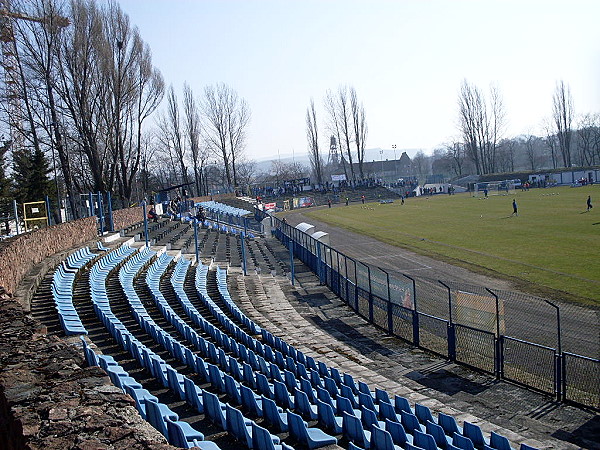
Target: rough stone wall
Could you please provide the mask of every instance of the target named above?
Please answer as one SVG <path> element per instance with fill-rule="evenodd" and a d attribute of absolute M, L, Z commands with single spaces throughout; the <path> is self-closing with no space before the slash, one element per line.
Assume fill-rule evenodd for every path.
<path fill-rule="evenodd" d="M 16 449 L 46 449 L 53 450 L 76 449 L 174 449 L 166 441 L 162 435 L 141 418 L 135 409 L 133 400 L 111 384 L 110 380 L 99 367 L 85 367 L 79 339 L 75 338 L 72 345 L 54 336 L 47 336 L 43 327 L 30 316 L 25 314 L 17 302 L 0 297 L 0 448 L 9 450 Z"/>
<path fill-rule="evenodd" d="M 67 249 L 80 246 L 97 237 L 96 217 L 90 217 L 53 226 L 22 234 L 8 239 L 0 249 L 0 289 L 12 296 L 23 278 L 32 267 L 50 256 Z"/>
<path fill-rule="evenodd" d="M 113 218 L 114 228 L 116 231 L 124 228 L 137 222 L 143 221 L 144 217 L 143 213 L 143 209 L 140 205 L 140 207 L 134 207 L 113 211 Z"/>

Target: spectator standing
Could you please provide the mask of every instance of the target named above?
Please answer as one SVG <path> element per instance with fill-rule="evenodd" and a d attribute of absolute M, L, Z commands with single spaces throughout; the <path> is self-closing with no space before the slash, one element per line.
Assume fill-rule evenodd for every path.
<path fill-rule="evenodd" d="M 513 199 L 512 205 L 513 207 L 513 211 L 512 215 L 518 216 L 518 207 L 515 199 Z"/>
<path fill-rule="evenodd" d="M 588 195 L 587 202 L 586 201 L 587 208 L 588 213 L 592 207 L 593 207 L 591 201 L 591 195 Z"/>

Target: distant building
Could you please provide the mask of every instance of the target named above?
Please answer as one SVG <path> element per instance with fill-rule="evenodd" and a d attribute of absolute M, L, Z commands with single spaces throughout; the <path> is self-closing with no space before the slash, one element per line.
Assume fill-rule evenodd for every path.
<path fill-rule="evenodd" d="M 406 152 L 403 152 L 399 160 L 369 161 L 365 161 L 363 164 L 363 168 L 364 176 L 368 178 L 371 177 L 381 179 L 387 182 L 395 182 L 399 179 L 413 176 L 413 171 L 411 159 Z M 353 163 L 355 174 L 359 176 L 359 163 Z"/>

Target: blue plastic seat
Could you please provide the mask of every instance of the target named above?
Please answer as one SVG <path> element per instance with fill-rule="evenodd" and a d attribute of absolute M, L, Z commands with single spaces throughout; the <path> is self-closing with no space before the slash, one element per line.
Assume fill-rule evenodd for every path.
<path fill-rule="evenodd" d="M 379 413 L 379 409 L 375 404 L 373 400 L 373 397 L 369 395 L 362 392 L 359 392 L 358 396 L 359 400 L 359 405 L 371 410 L 372 411 L 376 412 L 377 414 Z"/>
<path fill-rule="evenodd" d="M 523 442 L 520 446 L 520 450 L 539 450 L 535 447 L 533 447 L 528 445 L 524 443 Z"/>
<path fill-rule="evenodd" d="M 431 435 L 415 430 L 413 436 L 413 445 L 420 447 L 426 450 L 437 450 L 437 446 L 435 440 Z"/>
<path fill-rule="evenodd" d="M 513 450 L 510 445 L 510 443 L 507 438 L 493 431 L 491 432 L 490 441 L 490 447 L 497 450 Z"/>
<path fill-rule="evenodd" d="M 390 403 L 382 401 L 379 404 L 380 419 L 386 420 L 385 419 L 396 422 L 401 422 L 401 415 L 396 413 L 396 411 Z"/>
<path fill-rule="evenodd" d="M 342 433 L 342 417 L 334 415 L 334 411 L 331 405 L 327 403 L 321 401 L 317 399 L 316 402 L 318 418 L 317 420 L 322 427 L 336 435 Z"/>
<path fill-rule="evenodd" d="M 429 421 L 426 424 L 426 433 L 432 436 L 436 443 L 437 447 L 444 449 L 452 442 L 452 439 L 445 434 L 443 428 L 437 424 Z"/>
<path fill-rule="evenodd" d="M 239 388 L 240 395 L 242 408 L 251 417 L 263 417 L 263 409 L 261 404 L 257 400 L 257 396 L 251 389 L 244 385 L 240 385 Z"/>
<path fill-rule="evenodd" d="M 184 377 L 184 388 L 185 398 L 186 402 L 196 409 L 200 414 L 204 414 L 204 407 L 202 399 L 202 389 L 196 386 L 190 378 Z"/>
<path fill-rule="evenodd" d="M 262 395 L 262 408 L 264 420 L 271 425 L 280 432 L 287 432 L 289 428 L 288 424 L 287 415 L 282 409 L 277 407 L 276 403 L 272 400 Z"/>
<path fill-rule="evenodd" d="M 256 450 L 294 450 L 283 442 L 279 445 L 274 444 L 273 440 L 273 436 L 266 429 L 259 426 L 255 423 L 252 423 L 252 448 Z"/>
<path fill-rule="evenodd" d="M 167 428 L 167 434 L 168 442 L 173 445 L 182 448 L 192 448 L 194 445 L 194 440 L 203 441 L 205 436 L 200 432 L 194 429 L 189 423 L 182 421 L 174 421 L 167 417 L 165 420 Z"/>
<path fill-rule="evenodd" d="M 226 430 L 239 442 L 251 449 L 252 449 L 252 421 L 245 419 L 241 412 L 227 404 L 226 407 Z"/>
<path fill-rule="evenodd" d="M 277 380 L 273 380 L 272 382 L 274 393 L 276 403 L 285 409 L 290 409 L 294 408 L 294 400 L 290 397 L 289 393 L 285 384 Z"/>
<path fill-rule="evenodd" d="M 490 444 L 489 440 L 484 437 L 482 431 L 480 427 L 467 421 L 464 421 L 463 430 L 463 435 L 471 440 L 476 448 L 480 450 L 483 450 L 483 447 Z"/>
<path fill-rule="evenodd" d="M 230 403 L 238 406 L 242 404 L 242 401 L 238 384 L 233 377 L 227 374 L 223 374 L 223 378 L 224 382 L 225 390 Z"/>
<path fill-rule="evenodd" d="M 147 421 L 162 434 L 166 437 L 168 437 L 166 422 L 167 418 L 177 422 L 179 418 L 176 413 L 169 409 L 167 405 L 153 401 L 155 400 L 147 399 L 146 405 Z"/>
<path fill-rule="evenodd" d="M 403 411 L 407 412 L 412 414 L 412 410 L 407 399 L 406 398 L 401 396 L 395 395 L 394 398 L 394 406 L 397 413 L 400 414 L 402 410 Z"/>
<path fill-rule="evenodd" d="M 177 393 L 181 400 L 185 400 L 184 377 L 175 370 L 171 366 L 167 366 L 167 374 L 168 386 Z"/>
<path fill-rule="evenodd" d="M 339 396 L 336 401 L 337 407 L 337 414 L 343 416 L 344 411 L 345 412 L 356 417 L 360 419 L 362 416 L 362 411 L 358 409 L 353 409 L 349 399 Z"/>
<path fill-rule="evenodd" d="M 379 421 L 375 412 L 361 405 L 361 409 L 362 415 L 361 420 L 365 429 L 371 431 L 372 426 L 377 426 L 381 428 L 385 428 L 385 421 Z"/>
<path fill-rule="evenodd" d="M 309 402 L 307 395 L 302 391 L 296 391 L 296 394 L 294 396 L 294 401 L 293 406 L 295 411 L 296 411 L 304 418 L 308 420 L 317 420 L 318 416 L 317 407 Z"/>
<path fill-rule="evenodd" d="M 391 404 L 391 401 L 387 392 L 387 391 L 377 388 L 375 390 L 375 400 L 378 404 L 381 402 L 386 402 Z"/>
<path fill-rule="evenodd" d="M 386 424 L 385 429 L 389 432 L 392 437 L 394 444 L 404 447 L 408 443 L 413 443 L 413 437 L 405 432 L 404 428 L 401 423 L 393 421 L 386 420 Z"/>
<path fill-rule="evenodd" d="M 376 426 L 374 426 L 371 431 L 372 433 L 371 435 L 370 448 L 376 450 L 400 450 L 403 448 L 394 444 L 390 433 Z"/>
<path fill-rule="evenodd" d="M 401 411 L 401 422 L 405 430 L 409 433 L 414 435 L 415 430 L 422 432 L 426 429 L 420 424 L 417 418 L 414 414 L 408 413 L 404 411 Z"/>
<path fill-rule="evenodd" d="M 434 423 L 438 423 L 437 422 L 433 417 L 430 410 L 427 406 L 422 405 L 418 403 L 415 403 L 415 409 L 414 407 L 415 414 L 421 424 L 426 424 L 428 420 L 429 421 Z"/>
<path fill-rule="evenodd" d="M 256 388 L 258 392 L 262 395 L 266 396 L 267 398 L 274 399 L 274 392 L 272 386 L 268 381 L 265 375 L 261 373 L 256 373 Z"/>
<path fill-rule="evenodd" d="M 446 435 L 453 437 L 454 433 L 463 434 L 463 429 L 457 425 L 455 418 L 451 416 L 440 412 L 438 415 L 438 424 L 443 428 Z"/>
<path fill-rule="evenodd" d="M 204 408 L 206 416 L 208 417 L 210 421 L 223 430 L 226 430 L 226 417 L 224 412 L 224 408 L 216 395 L 205 390 L 203 390 L 202 395 Z"/>
<path fill-rule="evenodd" d="M 343 417 L 342 425 L 343 429 L 343 435 L 350 441 L 366 449 L 370 448 L 371 432 L 363 429 L 363 426 L 360 419 L 348 413 L 344 412 L 342 417 Z"/>
<path fill-rule="evenodd" d="M 295 414 L 290 411 L 287 412 L 290 437 L 303 445 L 305 445 L 310 449 L 314 449 L 333 444 L 337 444 L 337 439 L 334 437 L 329 435 L 317 428 L 308 428 L 306 424 L 299 415 Z"/>
<path fill-rule="evenodd" d="M 473 443 L 470 439 L 455 432 L 453 436 L 452 445 L 453 445 L 458 448 L 464 450 L 475 450 Z"/>

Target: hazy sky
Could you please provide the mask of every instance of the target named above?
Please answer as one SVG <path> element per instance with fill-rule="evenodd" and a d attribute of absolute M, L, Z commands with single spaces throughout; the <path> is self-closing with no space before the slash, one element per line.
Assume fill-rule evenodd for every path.
<path fill-rule="evenodd" d="M 369 129 L 367 147 L 430 150 L 457 136 L 457 98 L 461 80 L 466 79 L 487 92 L 491 82 L 497 84 L 503 96 L 507 117 L 507 137 L 523 133 L 542 133 L 542 121 L 550 115 L 555 82 L 561 79 L 570 85 L 577 114 L 600 111 L 600 0 L 436 0 L 359 1 L 341 0 L 266 1 L 260 0 L 229 1 L 177 0 L 118 0 L 153 51 L 153 63 L 162 71 L 166 84 L 172 84 L 181 98 L 182 85 L 186 80 L 199 98 L 205 85 L 225 82 L 247 100 L 253 113 L 247 140 L 247 155 L 253 160 L 306 151 L 305 115 L 311 96 L 315 100 L 323 148 L 329 147 L 323 104 L 326 91 L 344 84 L 354 86 L 364 105 Z"/>

